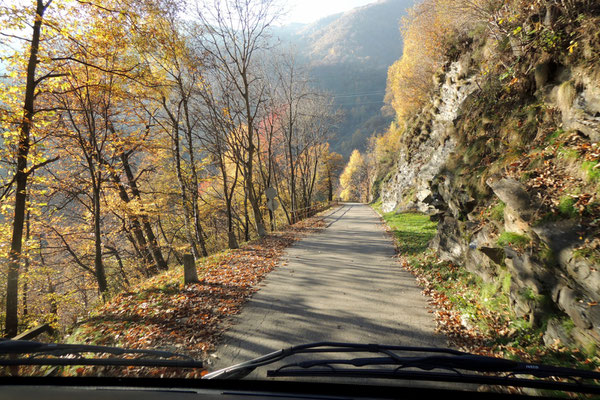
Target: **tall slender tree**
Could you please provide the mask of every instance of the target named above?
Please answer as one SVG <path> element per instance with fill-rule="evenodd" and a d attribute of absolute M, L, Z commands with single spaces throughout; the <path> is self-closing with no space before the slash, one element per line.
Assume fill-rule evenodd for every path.
<path fill-rule="evenodd" d="M 259 53 L 268 47 L 268 30 L 280 13 L 274 0 L 234 0 L 225 2 L 218 0 L 208 0 L 199 5 L 197 16 L 204 30 L 199 45 L 209 56 L 213 65 L 213 79 L 230 82 L 223 87 L 231 87 L 238 98 L 237 105 L 242 113 L 244 125 L 242 143 L 245 149 L 242 170 L 247 197 L 253 212 L 255 224 L 259 236 L 264 236 L 266 232 L 260 207 L 260 195 L 254 185 L 254 174 L 256 146 L 256 125 L 261 103 L 265 101 L 264 80 L 258 60 Z"/>
<path fill-rule="evenodd" d="M 5 334 L 10 337 L 16 335 L 18 328 L 18 283 L 21 260 L 26 207 L 26 203 L 28 179 L 33 171 L 48 162 L 46 161 L 28 168 L 29 154 L 32 146 L 31 137 L 37 111 L 36 106 L 36 90 L 43 81 L 57 76 L 50 72 L 41 76 L 36 75 L 37 68 L 40 61 L 39 57 L 42 29 L 45 22 L 44 16 L 52 1 L 37 0 L 35 4 L 35 11 L 31 18 L 32 31 L 29 48 L 29 57 L 27 61 L 26 70 L 23 110 L 16 149 L 16 171 L 12 181 L 15 185 L 14 200 L 14 212 L 11 243 L 9 254 L 6 297 L 6 317 Z M 3 6 L 10 13 L 8 6 Z M 10 23 L 10 18 L 3 23 Z"/>

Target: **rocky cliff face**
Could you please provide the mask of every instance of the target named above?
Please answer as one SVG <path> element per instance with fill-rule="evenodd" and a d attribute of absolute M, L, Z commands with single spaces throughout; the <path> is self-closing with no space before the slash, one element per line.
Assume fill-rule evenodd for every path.
<path fill-rule="evenodd" d="M 482 59 L 476 59 L 490 43 L 472 43 L 440 73 L 438 89 L 431 102 L 421 113 L 410 121 L 402 139 L 402 150 L 393 173 L 381 187 L 381 198 L 385 212 L 413 210 L 428 213 L 439 222 L 437 236 L 431 244 L 441 258 L 462 266 L 487 281 L 503 279 L 509 274 L 511 282 L 510 297 L 514 311 L 533 325 L 546 326 L 545 342 L 594 346 L 600 343 L 600 241 L 600 71 L 592 64 L 595 38 L 581 44 L 584 49 L 580 58 L 553 59 L 544 54 L 527 60 L 530 73 L 510 84 L 487 81 L 477 64 Z"/>
<path fill-rule="evenodd" d="M 475 76 L 467 76 L 470 61 L 466 56 L 463 60 L 450 63 L 446 73 L 438 78 L 444 80 L 440 84 L 439 91 L 435 96 L 430 105 L 413 123 L 410 136 L 405 137 L 403 150 L 400 154 L 396 169 L 391 179 L 382 186 L 381 191 L 382 208 L 385 213 L 394 210 L 405 210 L 416 209 L 422 212 L 430 212 L 432 208 L 429 203 L 424 201 L 433 195 L 430 189 L 431 183 L 444 167 L 450 154 L 456 149 L 456 138 L 452 135 L 454 128 L 454 122 L 464 101 L 476 89 Z"/>

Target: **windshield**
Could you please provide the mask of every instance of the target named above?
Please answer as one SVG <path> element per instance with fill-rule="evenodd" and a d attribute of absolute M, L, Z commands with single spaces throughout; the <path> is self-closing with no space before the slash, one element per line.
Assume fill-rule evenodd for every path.
<path fill-rule="evenodd" d="M 430 380 L 440 387 L 482 390 L 483 378 L 499 377 L 567 382 L 593 379 L 600 366 L 597 347 L 600 343 L 600 90 L 597 30 L 600 8 L 593 0 L 394 0 L 316 3 L 267 0 L 111 0 L 100 2 L 55 0 L 5 1 L 0 5 L 0 324 L 4 338 L 38 343 L 0 341 L 1 375 L 94 376 L 245 379 L 417 385 Z M 543 383 L 530 393 L 490 379 L 496 390 L 513 393 L 548 394 Z M 234 374 L 214 373 L 254 359 Z"/>

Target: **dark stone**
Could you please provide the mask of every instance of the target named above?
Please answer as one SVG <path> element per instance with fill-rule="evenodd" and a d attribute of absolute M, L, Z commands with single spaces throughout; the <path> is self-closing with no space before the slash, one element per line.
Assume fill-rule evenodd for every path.
<path fill-rule="evenodd" d="M 433 213 L 429 216 L 431 221 L 436 222 L 438 222 L 442 220 L 442 219 L 445 215 L 445 213 L 441 212 L 438 211 L 438 212 Z"/>
<path fill-rule="evenodd" d="M 504 260 L 505 254 L 504 250 L 500 248 L 488 247 L 481 247 L 477 249 L 482 252 L 484 254 L 492 261 L 496 264 L 501 265 L 503 264 Z"/>
<path fill-rule="evenodd" d="M 588 305 L 587 307 L 586 314 L 591 323 L 592 323 L 594 331 L 598 334 L 600 334 L 600 305 L 599 305 L 595 303 L 590 303 L 594 305 Z"/>
<path fill-rule="evenodd" d="M 598 265 L 595 265 L 590 261 L 586 259 L 572 256 L 566 264 L 566 269 L 568 276 L 576 282 L 586 294 L 590 298 L 594 301 L 600 301 L 600 271 L 597 270 Z"/>
<path fill-rule="evenodd" d="M 464 241 L 461 236 L 458 221 L 454 218 L 446 216 L 438 226 L 438 231 L 432 242 L 432 247 L 436 249 L 440 258 L 444 260 L 451 261 L 455 263 L 459 263 L 464 259 L 465 249 L 463 246 Z"/>
<path fill-rule="evenodd" d="M 583 114 L 580 119 L 574 118 L 567 122 L 568 128 L 579 131 L 589 138 L 591 142 L 596 143 L 600 142 L 600 118 L 590 116 Z"/>
<path fill-rule="evenodd" d="M 577 233 L 582 228 L 576 220 L 562 220 L 560 221 L 546 223 L 533 227 L 532 230 L 539 238 L 541 240 L 546 243 L 557 256 L 560 256 L 563 251 L 568 250 L 583 242 L 579 239 L 580 235 Z M 567 254 L 564 254 L 561 264 L 565 265 L 568 260 L 564 259 Z"/>
<path fill-rule="evenodd" d="M 585 329 L 590 329 L 594 326 L 589 319 L 586 306 L 578 301 L 578 297 L 577 292 L 568 287 L 563 287 L 560 291 L 558 298 L 558 306 L 572 319 L 576 326 Z"/>
<path fill-rule="evenodd" d="M 600 342 L 600 336 L 596 330 L 590 329 L 583 329 L 575 327 L 571 333 L 571 335 L 575 341 L 578 343 L 580 348 L 583 348 L 584 352 L 590 354 L 595 354 L 597 347 Z"/>
<path fill-rule="evenodd" d="M 504 250 L 506 256 L 505 263 L 512 275 L 513 279 L 517 281 L 521 287 L 529 287 L 533 289 L 536 295 L 540 293 L 544 290 L 543 281 L 545 280 L 536 278 L 536 272 L 544 274 L 543 273 L 544 268 L 539 265 L 535 262 L 526 254 L 520 254 L 510 247 L 505 247 Z"/>
<path fill-rule="evenodd" d="M 549 246 L 556 256 L 556 260 L 562 269 L 572 280 L 585 295 L 594 301 L 600 301 L 600 272 L 597 268 L 591 261 L 581 257 L 577 257 L 574 252 L 575 248 L 583 243 L 580 232 L 581 227 L 576 220 L 564 220 L 545 224 L 532 228 L 533 232 L 544 242 Z"/>
<path fill-rule="evenodd" d="M 536 85 L 536 87 L 538 90 L 545 86 L 545 84 L 549 81 L 550 75 L 550 68 L 549 63 L 543 63 L 536 66 L 534 73 Z"/>
<path fill-rule="evenodd" d="M 475 199 L 466 192 L 462 187 L 458 187 L 454 184 L 452 176 L 445 176 L 442 178 L 438 178 L 433 182 L 431 186 L 433 193 L 433 197 L 431 205 L 440 210 L 445 210 L 450 212 L 454 218 L 462 219 L 473 210 L 477 203 Z"/>
<path fill-rule="evenodd" d="M 531 200 L 523 185 L 513 179 L 502 179 L 497 181 L 492 180 L 488 180 L 487 184 L 488 184 L 499 199 L 503 201 L 506 205 L 516 212 L 519 217 L 520 218 L 525 221 L 530 221 L 534 211 L 531 206 Z"/>
<path fill-rule="evenodd" d="M 509 296 L 511 307 L 515 313 L 519 317 L 529 317 L 530 320 L 533 313 L 533 301 L 525 298 L 523 294 L 526 287 L 522 286 L 522 283 L 518 281 L 512 281 L 510 289 Z"/>
<path fill-rule="evenodd" d="M 543 339 L 546 346 L 550 346 L 559 343 L 565 346 L 570 346 L 573 344 L 573 340 L 570 335 L 567 331 L 562 325 L 560 321 L 555 319 L 552 319 L 548 321 L 546 332 L 544 334 Z"/>
<path fill-rule="evenodd" d="M 428 204 L 432 202 L 433 198 L 433 193 L 428 189 L 421 189 L 416 195 L 416 197 L 419 202 L 426 203 Z"/>
<path fill-rule="evenodd" d="M 495 230 L 492 224 L 488 224 L 481 226 L 479 222 L 471 221 L 459 223 L 462 231 L 470 234 L 470 243 L 466 246 L 467 241 L 465 238 L 463 241 L 466 252 L 464 263 L 464 267 L 469 271 L 477 275 L 486 282 L 491 282 L 497 277 L 498 269 L 498 264 L 495 263 L 480 249 L 493 248 L 496 240 Z"/>

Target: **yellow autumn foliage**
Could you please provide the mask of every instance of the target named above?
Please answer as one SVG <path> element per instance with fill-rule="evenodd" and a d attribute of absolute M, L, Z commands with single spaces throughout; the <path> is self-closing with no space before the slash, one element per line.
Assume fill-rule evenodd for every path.
<path fill-rule="evenodd" d="M 354 150 L 351 155 L 349 160 L 345 168 L 340 177 L 340 185 L 342 190 L 340 196 L 343 201 L 362 201 L 366 196 L 366 168 L 365 161 L 360 151 Z"/>
<path fill-rule="evenodd" d="M 386 102 L 391 105 L 396 114 L 397 121 L 401 123 L 422 107 L 434 85 L 433 77 L 444 61 L 444 55 L 448 47 L 449 42 L 457 33 L 473 23 L 484 18 L 489 7 L 490 0 L 424 0 L 412 8 L 402 22 L 401 27 L 404 45 L 402 57 L 389 68 L 387 85 Z"/>

